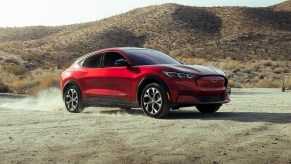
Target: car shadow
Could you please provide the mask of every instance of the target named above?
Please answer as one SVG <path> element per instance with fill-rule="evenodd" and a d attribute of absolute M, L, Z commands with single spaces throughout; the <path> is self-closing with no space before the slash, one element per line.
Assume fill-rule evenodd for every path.
<path fill-rule="evenodd" d="M 242 122 L 265 122 L 279 124 L 286 124 L 291 123 L 291 113 L 277 113 L 255 112 L 235 112 L 237 111 L 229 112 L 220 112 L 208 114 L 201 113 L 197 111 L 193 110 L 194 111 L 186 110 L 179 110 L 177 111 L 171 111 L 168 116 L 163 119 L 168 120 L 182 120 L 191 119 L 196 120 L 194 119 L 207 120 L 228 120 Z M 105 114 L 116 114 L 116 115 L 120 114 L 141 115 L 142 115 L 146 116 L 142 110 L 143 109 L 133 109 L 131 110 L 114 110 L 100 111 L 100 113 Z"/>
<path fill-rule="evenodd" d="M 166 119 L 191 119 L 212 120 L 229 120 L 241 122 L 267 122 L 271 123 L 284 124 L 291 123 L 291 113 L 276 113 L 256 112 L 220 112 L 208 114 L 205 114 L 194 111 L 172 111 Z"/>
<path fill-rule="evenodd" d="M 145 114 L 142 109 L 133 109 L 127 110 L 122 109 L 118 110 L 106 110 L 98 112 L 101 114 L 116 115 L 123 115 L 127 114 L 134 115 L 145 115 Z"/>

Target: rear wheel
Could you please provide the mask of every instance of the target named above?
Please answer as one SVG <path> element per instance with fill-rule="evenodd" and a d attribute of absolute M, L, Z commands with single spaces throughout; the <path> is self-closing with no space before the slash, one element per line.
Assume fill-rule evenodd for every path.
<path fill-rule="evenodd" d="M 215 113 L 218 109 L 219 111 L 219 109 L 221 105 L 220 104 L 218 105 L 204 105 L 196 106 L 197 109 L 202 113 Z"/>
<path fill-rule="evenodd" d="M 79 90 L 76 86 L 72 85 L 71 85 L 65 90 L 64 95 L 64 99 L 66 107 L 67 110 L 72 113 L 79 113 L 83 111 L 84 109 L 84 105 L 82 103 L 82 98 L 81 94 Z"/>
<path fill-rule="evenodd" d="M 151 83 L 144 88 L 141 95 L 141 105 L 143 109 L 144 113 L 146 113 L 148 116 L 156 118 L 161 118 L 166 117 L 170 110 L 169 103 L 167 99 L 166 92 L 166 91 L 160 84 L 156 83 Z"/>

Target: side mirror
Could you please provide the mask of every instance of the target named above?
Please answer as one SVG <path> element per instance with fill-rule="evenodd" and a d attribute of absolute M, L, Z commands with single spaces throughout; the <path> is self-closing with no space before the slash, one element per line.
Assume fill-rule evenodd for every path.
<path fill-rule="evenodd" d="M 131 65 L 126 61 L 128 60 L 123 59 L 119 59 L 115 61 L 115 66 L 117 67 L 124 66 L 128 67 Z"/>

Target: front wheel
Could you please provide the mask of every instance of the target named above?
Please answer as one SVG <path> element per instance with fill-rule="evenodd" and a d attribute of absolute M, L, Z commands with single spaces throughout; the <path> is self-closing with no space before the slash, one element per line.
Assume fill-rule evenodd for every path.
<path fill-rule="evenodd" d="M 65 90 L 64 95 L 64 99 L 66 107 L 67 110 L 72 113 L 79 113 L 83 111 L 84 109 L 84 105 L 82 103 L 82 99 L 81 94 L 79 90 L 76 86 L 72 85 Z"/>
<path fill-rule="evenodd" d="M 218 105 L 206 105 L 196 106 L 197 109 L 202 113 L 214 113 L 219 110 L 219 109 L 221 105 L 220 104 Z"/>
<path fill-rule="evenodd" d="M 161 118 L 166 117 L 170 110 L 169 103 L 166 95 L 167 91 L 161 85 L 157 83 L 151 83 L 144 88 L 141 95 L 141 105 L 143 109 L 144 113 L 146 113 L 148 116 L 156 118 Z"/>

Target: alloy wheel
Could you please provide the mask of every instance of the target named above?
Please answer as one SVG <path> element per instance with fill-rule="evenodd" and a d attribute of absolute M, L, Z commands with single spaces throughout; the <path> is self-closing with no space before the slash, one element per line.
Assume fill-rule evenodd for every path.
<path fill-rule="evenodd" d="M 78 98 L 78 94 L 76 90 L 72 88 L 68 90 L 66 94 L 65 102 L 67 107 L 69 110 L 70 111 L 72 112 L 76 110 L 77 108 L 79 99 Z"/>
<path fill-rule="evenodd" d="M 146 111 L 151 114 L 155 115 L 156 114 L 161 110 L 162 104 L 163 103 L 162 100 L 161 94 L 159 90 L 153 87 L 147 89 L 143 96 L 143 105 Z"/>

